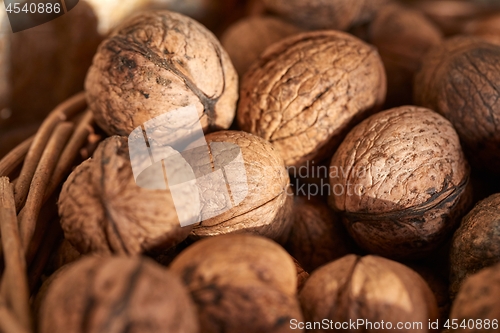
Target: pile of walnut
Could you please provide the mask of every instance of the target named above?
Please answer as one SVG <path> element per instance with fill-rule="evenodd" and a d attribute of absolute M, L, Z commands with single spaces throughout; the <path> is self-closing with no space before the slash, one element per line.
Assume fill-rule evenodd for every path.
<path fill-rule="evenodd" d="M 454 30 L 442 29 L 451 18 L 435 14 L 460 5 L 451 1 L 406 4 L 388 0 L 259 0 L 247 4 L 248 15 L 227 28 L 220 39 L 192 18 L 166 10 L 145 11 L 123 21 L 101 42 L 85 80 L 86 99 L 98 126 L 109 135 L 90 158 L 77 167 L 63 185 L 57 206 L 65 239 L 53 259 L 35 303 L 39 332 L 173 332 L 234 333 L 319 332 L 341 328 L 350 332 L 374 332 L 383 327 L 403 332 L 453 331 L 481 332 L 498 331 L 500 316 L 500 51 L 500 21 L 490 8 L 471 3 L 469 16 L 457 10 Z M 142 149 L 143 160 L 134 160 L 138 150 Z M 184 215 L 195 216 L 186 226 Z M 363 326 L 345 327 L 347 321 Z"/>

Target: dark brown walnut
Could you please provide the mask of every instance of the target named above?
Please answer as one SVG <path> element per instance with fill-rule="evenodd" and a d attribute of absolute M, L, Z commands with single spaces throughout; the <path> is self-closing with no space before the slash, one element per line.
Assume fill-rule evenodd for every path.
<path fill-rule="evenodd" d="M 92 252 L 124 254 L 134 255 L 139 253 L 156 249 L 164 249 L 175 245 L 187 237 L 193 227 L 181 227 L 175 208 L 170 190 L 153 190 L 139 187 L 134 180 L 126 137 L 112 136 L 101 143 L 91 159 L 85 161 L 73 171 L 64 184 L 59 199 L 59 208 L 60 222 L 66 238 L 81 254 Z"/>
<path fill-rule="evenodd" d="M 479 202 L 462 220 L 460 227 L 454 234 L 450 253 L 450 273 L 451 291 L 452 295 L 456 294 L 464 279 L 485 267 L 491 266 L 500 261 L 500 194 L 495 194 Z"/>
<path fill-rule="evenodd" d="M 496 102 L 500 95 L 499 91 L 500 67 L 498 60 L 500 56 L 500 46 L 488 43 L 479 38 L 459 36 L 448 40 L 439 46 L 434 48 L 424 57 L 422 67 L 416 76 L 414 90 L 415 102 L 420 105 L 431 108 L 445 116 L 455 127 L 464 145 L 464 149 L 471 155 L 472 161 L 480 167 L 489 169 L 497 174 L 500 167 L 500 105 Z"/>
<path fill-rule="evenodd" d="M 294 222 L 288 241 L 285 247 L 292 256 L 297 259 L 305 270 L 310 272 L 322 265 L 353 252 L 354 248 L 352 241 L 341 221 L 337 213 L 331 210 L 326 203 L 319 200 L 309 200 L 305 197 L 296 197 L 295 199 L 293 212 Z"/>
<path fill-rule="evenodd" d="M 109 134 L 129 135 L 133 130 L 147 121 L 175 109 L 188 106 L 195 106 L 204 131 L 228 128 L 233 121 L 238 93 L 238 78 L 229 58 L 216 38 L 199 23 L 183 15 L 167 11 L 148 11 L 135 16 L 120 25 L 99 47 L 87 76 L 85 84 L 87 100 L 98 124 Z"/>
<path fill-rule="evenodd" d="M 413 82 L 413 76 L 420 66 L 422 58 L 431 47 L 439 44 L 443 38 L 440 30 L 419 11 L 402 6 L 396 3 L 392 3 L 380 8 L 369 27 L 367 41 L 376 46 L 383 62 L 386 70 L 388 84 L 386 106 L 391 107 L 412 104 Z"/>
<path fill-rule="evenodd" d="M 383 103 L 386 90 L 386 79 L 384 69 L 378 53 L 373 47 L 346 33 L 334 31 L 319 31 L 300 34 L 290 37 L 269 47 L 247 72 L 242 82 L 237 118 L 241 129 L 255 134 L 271 142 L 282 155 L 287 166 L 298 166 L 309 160 L 315 159 L 319 161 L 329 156 L 352 126 Z"/>
<path fill-rule="evenodd" d="M 47 290 L 46 295 L 42 302 L 39 318 L 39 333 L 114 332 L 151 332 L 194 333 L 198 332 L 198 323 L 195 313 L 195 308 L 180 280 L 177 276 L 148 259 L 139 257 L 130 258 L 120 257 L 87 257 L 72 265 L 53 280 Z"/>
<path fill-rule="evenodd" d="M 457 319 L 458 323 L 473 321 L 478 324 L 481 320 L 481 325 L 471 325 L 465 329 L 460 327 L 452 332 L 485 332 L 498 330 L 498 321 L 500 317 L 500 263 L 491 267 L 485 268 L 477 273 L 466 278 L 457 295 L 453 303 L 450 315 L 450 319 Z M 489 323 L 489 328 L 484 324 Z"/>
<path fill-rule="evenodd" d="M 239 177 L 237 180 L 244 190 L 244 199 L 238 204 L 216 216 L 203 221 L 195 226 L 191 234 L 194 239 L 231 233 L 251 233 L 266 236 L 282 243 L 286 241 L 292 224 L 293 223 L 291 213 L 293 202 L 293 195 L 287 191 L 289 186 L 289 177 L 282 158 L 273 146 L 268 142 L 254 135 L 239 131 L 222 131 L 209 134 L 205 137 L 207 142 L 211 146 L 215 143 L 222 143 L 223 147 L 232 143 L 236 149 L 211 149 L 210 154 L 214 170 L 220 169 L 224 163 L 240 152 L 244 162 L 238 166 L 242 170 L 235 170 Z M 237 183 L 235 179 L 229 181 L 229 186 L 233 182 Z M 237 193 L 231 192 L 234 200 Z M 200 164 L 198 168 L 203 169 L 204 165 Z"/>
<path fill-rule="evenodd" d="M 467 188 L 469 177 L 469 167 L 461 148 L 458 136 L 450 122 L 438 114 L 428 109 L 411 106 L 405 106 L 385 111 L 372 116 L 355 127 L 347 136 L 331 160 L 330 169 L 330 190 L 329 203 L 331 207 L 343 214 L 343 220 L 349 232 L 360 246 L 371 252 L 392 258 L 410 258 L 426 256 L 440 245 L 450 235 L 467 206 L 470 198 Z"/>
<path fill-rule="evenodd" d="M 427 322 L 437 319 L 437 307 L 435 298 L 425 281 L 416 272 L 401 264 L 378 256 L 369 256 L 361 257 L 353 255 L 349 255 L 324 266 L 312 273 L 299 295 L 304 315 L 306 321 L 320 321 L 327 319 L 336 322 L 345 322 L 362 320 L 370 322 L 386 323 L 385 331 L 390 331 L 387 325 L 392 325 L 393 330 L 399 322 L 421 322 L 423 326 L 399 331 L 404 332 L 429 332 Z M 381 329 L 364 325 L 357 329 L 347 328 L 345 332 L 377 332 Z M 319 329 L 312 329 L 307 332 L 324 332 Z"/>
<path fill-rule="evenodd" d="M 254 16 L 244 18 L 230 26 L 224 33 L 221 38 L 221 43 L 229 55 L 236 70 L 241 78 L 252 64 L 267 47 L 291 35 L 299 33 L 301 29 L 280 19 L 268 16 Z"/>
<path fill-rule="evenodd" d="M 250 235 L 226 235 L 199 241 L 189 247 L 177 257 L 170 266 L 171 270 L 179 275 L 190 291 L 198 310 L 201 332 L 213 332 L 238 333 L 243 331 L 247 333 L 262 333 L 291 332 L 290 319 L 302 320 L 302 316 L 296 295 L 297 285 L 297 272 L 294 262 L 284 249 L 269 239 Z"/>
<path fill-rule="evenodd" d="M 322 29 L 345 30 L 353 25 L 365 23 L 371 19 L 379 6 L 389 1 L 387 0 L 361 0 L 357 1 L 347 0 L 332 0 L 328 1 L 320 0 L 290 0 L 286 1 L 278 0 L 262 0 L 266 9 L 298 25 L 308 29 Z"/>
<path fill-rule="evenodd" d="M 42 25 L 11 34 L 7 16 L 0 18 L 3 30 L 0 39 L 0 132 L 9 129 L 14 125 L 26 125 L 26 123 L 37 123 L 43 120 L 50 111 L 65 99 L 82 90 L 85 76 L 98 46 L 102 39 L 97 30 L 97 19 L 94 12 L 87 2 L 83 2 L 66 14 Z"/>

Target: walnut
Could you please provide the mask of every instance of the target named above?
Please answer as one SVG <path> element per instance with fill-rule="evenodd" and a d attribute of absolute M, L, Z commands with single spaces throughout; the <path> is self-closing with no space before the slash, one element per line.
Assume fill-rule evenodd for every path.
<path fill-rule="evenodd" d="M 179 274 L 190 291 L 198 310 L 201 332 L 207 333 L 211 332 L 240 333 L 243 327 L 246 333 L 268 333 L 290 332 L 289 323 L 291 319 L 302 320 L 300 306 L 296 297 L 297 275 L 294 263 L 290 256 L 277 244 L 265 238 L 248 235 L 225 235 L 196 242 L 179 255 L 170 266 L 171 270 Z"/>
<path fill-rule="evenodd" d="M 293 201 L 293 195 L 288 191 L 289 177 L 282 158 L 272 145 L 266 141 L 254 135 L 239 131 L 221 131 L 206 135 L 206 142 L 211 146 L 211 160 L 214 165 L 214 169 L 219 169 L 224 161 L 231 159 L 235 155 L 240 152 L 243 159 L 242 170 L 236 170 L 239 175 L 244 191 L 241 202 L 230 209 L 195 226 L 191 236 L 196 239 L 230 233 L 250 233 L 259 234 L 276 240 L 282 243 L 286 241 L 292 224 L 291 212 Z M 213 143 L 223 143 L 220 149 L 212 147 L 218 147 Z M 234 200 L 236 192 L 231 192 Z M 244 165 L 244 174 L 241 173 Z M 200 169 L 205 165 L 201 164 Z"/>
<path fill-rule="evenodd" d="M 180 242 L 188 236 L 192 227 L 181 227 L 170 192 L 166 190 L 153 190 L 139 187 L 133 177 L 127 142 L 127 138 L 114 136 L 102 142 L 95 152 L 93 158 L 85 161 L 74 170 L 64 184 L 59 199 L 59 208 L 60 222 L 66 238 L 80 253 L 97 252 L 102 253 L 135 254 L 159 248 L 168 248 Z"/>
<path fill-rule="evenodd" d="M 285 1 L 279 0 L 262 0 L 263 3 L 268 10 L 275 13 L 284 18 L 293 22 L 302 27 L 310 29 L 322 29 L 345 30 L 354 25 L 364 23 L 370 20 L 373 16 L 377 8 L 389 0 L 361 0 L 357 1 L 347 0 L 332 0 L 328 1 L 320 0 L 289 0 Z"/>
<path fill-rule="evenodd" d="M 453 303 L 449 318 L 456 319 L 459 324 L 464 320 L 466 324 L 470 321 L 479 322 L 480 319 L 482 325 L 470 325 L 468 329 L 459 328 L 452 332 L 477 332 L 498 331 L 498 321 L 500 317 L 500 263 L 491 267 L 485 268 L 465 279 Z M 485 326 L 487 322 L 490 326 Z"/>
<path fill-rule="evenodd" d="M 383 103 L 386 90 L 386 80 L 383 65 L 376 50 L 353 36 L 338 31 L 319 31 L 296 35 L 270 46 L 252 66 L 243 77 L 237 117 L 241 129 L 258 135 L 271 142 L 282 155 L 288 166 L 296 166 L 313 159 L 320 160 L 329 156 L 352 126 Z"/>
<path fill-rule="evenodd" d="M 375 332 L 379 330 L 388 331 L 395 329 L 398 322 L 422 322 L 421 329 L 406 330 L 410 332 L 429 332 L 427 324 L 429 320 L 437 319 L 437 307 L 435 298 L 425 281 L 415 272 L 402 264 L 378 256 L 369 256 L 361 257 L 353 255 L 349 255 L 323 266 L 313 272 L 306 283 L 299 296 L 304 315 L 306 321 L 321 321 L 325 319 L 341 322 L 364 320 L 366 324 L 360 330 L 350 329 L 343 329 L 348 332 Z M 375 328 L 368 326 L 368 322 L 383 322 L 387 326 Z M 318 329 L 312 329 L 307 332 L 324 332 Z"/>
<path fill-rule="evenodd" d="M 388 84 L 386 104 L 391 107 L 412 104 L 412 86 L 414 73 L 419 69 L 422 58 L 431 47 L 439 44 L 442 40 L 442 35 L 439 29 L 420 12 L 416 10 L 407 8 L 396 3 L 392 3 L 380 8 L 369 27 L 367 40 L 377 48 L 386 69 Z"/>
<path fill-rule="evenodd" d="M 489 169 L 497 173 L 500 167 L 500 132 L 497 127 L 500 122 L 500 106 L 496 103 L 500 95 L 497 82 L 500 69 L 500 64 L 497 60 L 500 55 L 500 46 L 494 45 L 473 37 L 464 37 L 460 36 L 448 40 L 439 46 L 434 48 L 424 57 L 422 67 L 415 79 L 414 96 L 417 104 L 434 109 L 450 120 L 456 129 L 464 145 L 464 149 L 472 156 L 471 160 L 480 167 Z"/>
<path fill-rule="evenodd" d="M 340 217 L 334 212 L 324 202 L 317 200 L 308 200 L 304 197 L 296 197 L 293 210 L 294 222 L 288 241 L 285 247 L 292 256 L 298 260 L 306 271 L 310 272 L 322 265 L 353 252 L 354 247 L 350 238 L 341 221 Z"/>
<path fill-rule="evenodd" d="M 267 47 L 291 35 L 299 33 L 302 30 L 293 25 L 273 17 L 259 16 L 254 16 L 241 19 L 228 28 L 221 37 L 221 43 L 229 55 L 240 77 L 241 78 L 251 65 Z"/>
<path fill-rule="evenodd" d="M 360 246 L 374 253 L 393 258 L 421 257 L 427 255 L 441 244 L 452 231 L 470 198 L 467 188 L 469 176 L 469 168 L 460 146 L 459 138 L 449 121 L 429 109 L 410 106 L 404 106 L 379 113 L 370 117 L 354 128 L 347 136 L 331 160 L 330 169 L 330 206 L 343 213 L 343 220 L 349 232 Z"/>
<path fill-rule="evenodd" d="M 148 259 L 137 257 L 132 258 L 116 257 L 101 258 L 95 257 L 87 257 L 75 263 L 52 281 L 42 302 L 39 319 L 39 329 L 40 333 L 77 332 L 163 332 L 198 333 L 198 323 L 194 306 L 180 280 L 177 276 Z"/>
<path fill-rule="evenodd" d="M 451 293 L 456 294 L 463 280 L 468 276 L 477 272 L 483 268 L 494 264 L 500 261 L 500 194 L 495 194 L 480 202 L 463 219 L 459 228 L 454 234 L 450 254 L 450 271 Z"/>
<path fill-rule="evenodd" d="M 309 273 L 305 271 L 298 261 L 294 258 L 292 257 L 293 260 L 296 268 L 297 276 L 297 292 L 301 292 L 300 291 L 303 287 L 309 276 Z"/>
<path fill-rule="evenodd" d="M 467 23 L 464 28 L 464 33 L 470 34 L 475 36 L 480 37 L 489 42 L 495 44 L 500 45 L 500 13 L 496 13 L 479 17 Z"/>
<path fill-rule="evenodd" d="M 109 134 L 127 135 L 147 121 L 182 107 L 195 105 L 204 131 L 228 128 L 231 124 L 234 117 L 238 86 L 237 75 L 228 56 L 216 38 L 205 28 L 195 21 L 183 15 L 167 11 L 150 11 L 136 15 L 122 24 L 100 45 L 86 79 L 85 86 L 88 102 L 98 124 Z"/>

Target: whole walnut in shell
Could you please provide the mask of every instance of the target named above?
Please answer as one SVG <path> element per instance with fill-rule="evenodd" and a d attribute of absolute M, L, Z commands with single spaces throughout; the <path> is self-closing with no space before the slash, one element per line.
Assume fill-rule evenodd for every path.
<path fill-rule="evenodd" d="M 451 246 L 450 257 L 450 271 L 451 293 L 456 294 L 463 280 L 468 276 L 477 272 L 483 268 L 494 264 L 500 261 L 500 194 L 495 194 L 481 201 L 463 218 L 459 229 L 455 232 Z"/>
<path fill-rule="evenodd" d="M 292 332 L 289 323 L 292 318 L 301 320 L 302 316 L 299 303 L 295 296 L 297 287 L 297 272 L 293 260 L 279 245 L 265 238 L 249 235 L 226 235 L 199 241 L 186 249 L 174 260 L 170 267 L 172 271 L 180 275 L 190 291 L 198 310 L 201 332 L 250 333 L 265 333 Z"/>
<path fill-rule="evenodd" d="M 167 11 L 148 11 L 135 16 L 123 23 L 106 39 L 100 45 L 87 76 L 85 84 L 87 100 L 98 124 L 109 134 L 127 135 L 147 121 L 179 108 L 194 105 L 197 112 L 204 131 L 228 128 L 233 121 L 238 93 L 237 75 L 228 56 L 212 33 L 195 21 L 183 15 Z"/>
<path fill-rule="evenodd" d="M 415 103 L 433 109 L 449 119 L 456 129 L 464 145 L 464 149 L 471 155 L 473 161 L 480 167 L 489 169 L 497 174 L 500 167 L 500 132 L 498 128 L 500 121 L 500 105 L 496 102 L 500 95 L 499 91 L 500 67 L 498 60 L 500 56 L 500 46 L 488 43 L 478 38 L 470 37 L 455 37 L 434 48 L 424 57 L 422 67 L 415 79 L 414 91 Z"/>
<path fill-rule="evenodd" d="M 252 66 L 243 78 L 237 117 L 240 128 L 270 141 L 283 156 L 287 166 L 296 166 L 313 159 L 321 160 L 327 157 L 340 142 L 351 127 L 384 102 L 386 88 L 386 80 L 383 66 L 377 51 L 371 46 L 348 34 L 335 31 L 319 31 L 296 35 L 270 46 Z"/>
<path fill-rule="evenodd" d="M 229 209 L 216 216 L 205 220 L 194 227 L 191 236 L 195 238 L 201 238 L 231 233 L 251 233 L 266 236 L 282 243 L 286 241 L 293 222 L 291 212 L 293 201 L 293 195 L 288 193 L 289 177 L 282 158 L 270 143 L 254 135 L 239 131 L 221 131 L 208 134 L 205 138 L 207 142 L 212 148 L 210 152 L 210 158 L 207 162 L 213 164 L 212 168 L 216 170 L 222 168 L 234 155 L 241 154 L 242 163 L 234 166 L 234 178 L 226 176 L 229 186 L 237 184 L 236 193 L 231 187 L 231 194 L 233 198 L 239 197 L 241 201 Z M 212 181 L 208 185 L 217 193 L 222 193 Z M 203 169 L 204 164 L 200 163 L 198 168 Z M 194 160 L 202 160 L 195 156 Z M 226 188 L 226 182 L 221 185 Z M 223 146 L 217 146 L 218 142 Z"/>
<path fill-rule="evenodd" d="M 379 6 L 389 1 L 387 0 L 331 0 L 327 1 L 321 0 L 262 0 L 266 9 L 300 26 L 310 29 L 322 29 L 345 30 L 353 25 L 365 23 L 371 19 Z"/>
<path fill-rule="evenodd" d="M 416 272 L 401 264 L 378 256 L 369 256 L 361 257 L 353 255 L 349 255 L 323 266 L 312 273 L 299 295 L 304 315 L 306 321 L 321 321 L 326 318 L 335 322 L 357 322 L 359 321 L 385 323 L 385 332 L 397 328 L 398 322 L 422 322 L 422 327 L 403 330 L 399 328 L 399 332 L 428 332 L 427 321 L 437 319 L 437 307 L 435 298 L 425 281 Z M 357 329 L 349 328 L 342 330 L 348 332 L 376 332 L 381 331 L 365 324 Z M 312 329 L 307 332 L 324 332 L 319 329 Z"/>
<path fill-rule="evenodd" d="M 170 191 L 161 189 L 153 190 L 139 187 L 134 180 L 126 137 L 113 136 L 105 140 L 99 145 L 92 158 L 84 162 L 73 171 L 64 184 L 59 199 L 59 208 L 60 222 L 66 238 L 80 253 L 92 252 L 126 254 L 132 255 L 159 248 L 167 248 L 179 243 L 188 236 L 192 228 L 188 226 L 181 227 Z"/>
<path fill-rule="evenodd" d="M 351 253 L 355 248 L 337 213 L 332 211 L 327 204 L 319 200 L 309 200 L 305 197 L 296 197 L 294 203 L 293 214 L 294 220 L 288 241 L 285 246 L 289 253 L 303 266 L 306 271 L 310 272 L 322 265 Z"/>
<path fill-rule="evenodd" d="M 385 67 L 388 83 L 386 105 L 390 107 L 412 104 L 413 82 L 413 76 L 420 66 L 422 58 L 430 48 L 442 42 L 442 35 L 440 30 L 419 11 L 402 6 L 396 3 L 391 3 L 381 8 L 375 16 L 368 29 L 366 40 L 377 48 Z"/>
<path fill-rule="evenodd" d="M 291 35 L 299 33 L 301 29 L 280 19 L 268 16 L 255 16 L 241 19 L 229 27 L 224 33 L 221 38 L 221 43 L 229 55 L 236 70 L 241 78 L 252 64 L 267 47 Z"/>
<path fill-rule="evenodd" d="M 449 121 L 429 109 L 410 106 L 404 106 L 385 111 L 372 116 L 355 127 L 347 136 L 331 160 L 330 169 L 330 190 L 329 203 L 331 207 L 343 213 L 343 220 L 349 232 L 360 246 L 373 253 L 394 258 L 422 257 L 438 247 L 453 230 L 469 199 L 467 188 L 469 177 L 469 167 L 460 146 L 459 138 Z"/>
<path fill-rule="evenodd" d="M 456 319 L 460 323 L 465 320 L 466 325 L 470 320 L 477 323 L 481 320 L 481 325 L 478 324 L 469 326 L 467 330 L 460 327 L 452 332 L 489 332 L 498 331 L 500 314 L 500 263 L 491 267 L 485 268 L 465 279 L 453 303 L 450 315 L 450 319 Z M 487 322 L 490 325 L 486 326 Z"/>
<path fill-rule="evenodd" d="M 40 333 L 105 332 L 151 332 L 194 333 L 198 332 L 198 323 L 193 304 L 179 278 L 164 268 L 148 259 L 137 257 L 133 258 L 113 257 L 104 258 L 87 257 L 73 264 L 53 280 L 47 290 L 41 306 L 39 318 L 39 329 Z"/>

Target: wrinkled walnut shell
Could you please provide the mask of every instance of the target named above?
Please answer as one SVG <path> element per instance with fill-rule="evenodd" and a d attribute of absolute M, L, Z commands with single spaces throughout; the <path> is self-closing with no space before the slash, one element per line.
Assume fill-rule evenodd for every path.
<path fill-rule="evenodd" d="M 239 147 L 244 163 L 247 193 L 245 198 L 236 206 L 219 215 L 206 220 L 195 226 L 192 232 L 192 238 L 201 238 L 231 233 L 251 233 L 265 236 L 283 243 L 288 236 L 292 223 L 291 211 L 294 197 L 286 191 L 289 185 L 289 177 L 282 158 L 270 143 L 258 137 L 248 133 L 239 131 L 221 131 L 209 134 L 205 137 L 208 144 L 219 142 L 227 144 L 234 144 Z M 215 161 L 214 169 L 218 169 L 217 160 L 224 160 L 224 151 L 211 150 L 211 161 Z"/>
<path fill-rule="evenodd" d="M 470 326 L 471 329 L 464 329 L 460 328 L 452 332 L 480 332 L 495 331 L 498 326 L 493 329 L 491 325 L 492 321 L 496 320 L 497 324 L 500 317 L 500 263 L 493 266 L 483 269 L 477 273 L 468 277 L 460 288 L 451 309 L 450 318 L 457 319 L 458 323 L 465 321 L 482 319 L 483 326 L 479 329 L 479 325 Z M 485 320 L 489 320 L 490 326 L 489 330 L 485 329 L 484 324 Z"/>
<path fill-rule="evenodd" d="M 425 281 L 416 272 L 401 264 L 381 257 L 373 256 L 360 257 L 353 255 L 349 255 L 324 266 L 312 273 L 299 295 L 304 315 L 306 321 L 321 321 L 326 318 L 335 322 L 347 322 L 362 319 L 366 321 L 391 323 L 394 330 L 398 322 L 423 322 L 422 329 L 406 330 L 404 332 L 428 332 L 427 324 L 429 320 L 437 319 L 437 307 L 435 298 Z M 351 329 L 342 330 L 348 332 L 377 332 L 366 327 L 359 330 Z M 313 330 L 308 332 L 323 332 L 323 330 Z"/>
<path fill-rule="evenodd" d="M 313 159 L 321 160 L 329 156 L 352 126 L 383 103 L 386 90 L 386 80 L 383 65 L 376 50 L 353 36 L 338 31 L 319 31 L 296 35 L 270 46 L 252 66 L 243 78 L 237 117 L 241 129 L 259 136 L 271 142 L 282 155 L 287 166 L 296 166 Z"/>
<path fill-rule="evenodd" d="M 149 11 L 133 17 L 122 24 L 100 45 L 87 76 L 85 84 L 87 100 L 98 124 L 109 134 L 127 135 L 144 122 L 178 108 L 195 105 L 204 131 L 228 128 L 233 121 L 238 93 L 238 78 L 229 58 L 216 38 L 204 27 L 195 21 L 183 15 L 167 11 Z"/>
<path fill-rule="evenodd" d="M 459 229 L 455 232 L 451 246 L 450 257 L 450 270 L 451 294 L 453 295 L 457 293 L 462 281 L 470 275 L 475 273 L 485 267 L 493 265 L 500 261 L 500 194 L 495 194 L 480 202 L 463 218 Z"/>
<path fill-rule="evenodd" d="M 415 77 L 414 96 L 417 104 L 430 108 L 438 112 L 448 119 L 453 124 L 472 159 L 479 167 L 486 168 L 497 173 L 500 168 L 500 131 L 498 130 L 500 122 L 500 104 L 496 103 L 500 95 L 497 82 L 500 78 L 500 64 L 497 60 L 500 56 L 500 46 L 491 44 L 474 37 L 455 37 L 434 48 L 424 57 L 421 69 Z"/>
<path fill-rule="evenodd" d="M 330 169 L 330 188 L 329 205 L 344 214 L 343 220 L 349 232 L 360 246 L 374 253 L 394 258 L 422 257 L 438 247 L 452 231 L 469 200 L 467 189 L 469 174 L 469 168 L 460 146 L 459 138 L 449 121 L 429 109 L 410 106 L 404 106 L 379 113 L 367 119 L 353 129 L 347 136 L 331 160 Z"/>
<path fill-rule="evenodd" d="M 195 308 L 179 278 L 167 270 L 148 259 L 137 257 L 133 258 L 113 257 L 104 258 L 86 257 L 62 272 L 49 286 L 40 310 L 40 333 L 115 332 L 163 332 L 194 333 L 198 332 L 198 323 L 195 313 Z"/>
<path fill-rule="evenodd" d="M 198 310 L 201 332 L 216 332 L 237 333 L 243 330 L 248 333 L 270 333 L 290 331 L 289 323 L 292 318 L 298 319 L 302 317 L 299 304 L 295 296 L 297 285 L 297 272 L 293 260 L 279 245 L 265 238 L 248 235 L 225 235 L 196 242 L 176 257 L 170 267 L 172 271 L 180 275 L 190 291 Z"/>
<path fill-rule="evenodd" d="M 304 197 L 296 197 L 293 212 L 294 220 L 288 241 L 285 246 L 288 251 L 301 265 L 306 271 L 310 272 L 322 265 L 351 253 L 354 249 L 350 237 L 342 224 L 341 220 L 337 213 L 333 211 L 324 203 L 318 200 L 308 200 Z"/>
<path fill-rule="evenodd" d="M 331 0 L 327 1 L 321 0 L 263 0 L 262 2 L 268 10 L 307 29 L 321 29 L 344 30 L 354 25 L 364 23 L 370 20 L 378 8 L 389 0 Z"/>
<path fill-rule="evenodd" d="M 187 237 L 192 228 L 180 226 L 170 191 L 145 189 L 138 186 L 133 177 L 127 141 L 125 137 L 113 136 L 102 142 L 95 152 L 93 158 L 85 161 L 75 169 L 64 184 L 59 199 L 59 208 L 60 222 L 66 238 L 81 253 L 92 252 L 126 254 L 132 255 L 151 250 L 168 248 L 180 242 Z"/>
<path fill-rule="evenodd" d="M 241 78 L 252 64 L 267 47 L 291 35 L 299 33 L 301 29 L 274 17 L 256 16 L 242 19 L 231 26 L 225 31 L 221 38 L 221 43 L 229 55 L 236 70 Z"/>

